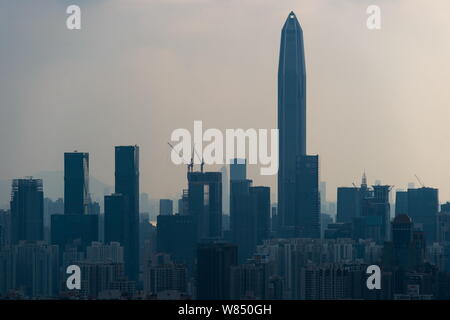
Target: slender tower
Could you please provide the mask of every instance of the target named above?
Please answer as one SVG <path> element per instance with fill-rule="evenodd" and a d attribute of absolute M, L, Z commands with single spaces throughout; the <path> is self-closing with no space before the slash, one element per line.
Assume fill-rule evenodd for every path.
<path fill-rule="evenodd" d="M 139 189 L 139 146 L 115 146 L 115 193 L 124 196 L 126 205 L 124 214 L 122 230 L 123 234 L 123 239 L 125 267 L 125 273 L 130 280 L 139 281 Z"/>
<path fill-rule="evenodd" d="M 300 159 L 306 155 L 306 75 L 303 36 L 303 31 L 295 15 L 292 11 L 288 17 L 282 30 L 279 62 L 278 79 L 278 117 L 279 139 L 279 153 L 278 192 L 279 225 L 283 230 L 286 227 L 292 227 L 298 225 L 298 214 L 296 206 L 297 191 L 298 189 L 296 176 L 297 164 Z"/>

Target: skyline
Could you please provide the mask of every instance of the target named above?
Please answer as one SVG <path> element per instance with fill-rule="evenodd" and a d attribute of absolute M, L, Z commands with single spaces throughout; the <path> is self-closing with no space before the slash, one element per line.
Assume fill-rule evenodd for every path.
<path fill-rule="evenodd" d="M 74 35 L 64 30 L 58 7 L 24 14 L 30 16 L 30 25 L 11 22 L 21 11 L 22 4 L 0 4 L 3 13 L 10 9 L 11 15 L 3 18 L 6 24 L 17 30 L 14 39 L 4 33 L 5 58 L 1 63 L 6 72 L 1 75 L 3 104 L 11 107 L 1 108 L 0 143 L 3 163 L 0 167 L 0 179 L 13 179 L 46 170 L 63 170 L 63 152 L 75 150 L 90 152 L 91 175 L 113 186 L 113 145 L 138 144 L 141 148 L 141 170 L 142 190 L 155 198 L 176 197 L 184 184 L 185 167 L 172 165 L 167 142 L 173 129 L 191 126 L 194 119 L 202 119 L 208 127 L 276 128 L 276 64 L 278 52 L 279 26 L 291 10 L 295 11 L 304 25 L 308 76 L 308 137 L 309 153 L 321 155 L 321 179 L 328 182 L 328 199 L 335 200 L 337 186 L 351 186 L 365 170 L 371 183 L 377 179 L 402 189 L 418 175 L 427 186 L 439 188 L 441 204 L 450 198 L 450 170 L 446 165 L 447 153 L 444 147 L 449 134 L 444 128 L 449 98 L 444 89 L 450 66 L 443 58 L 450 48 L 442 39 L 448 38 L 448 22 L 438 15 L 427 21 L 439 6 L 449 6 L 442 1 L 424 6 L 418 2 L 407 7 L 398 4 L 383 4 L 383 28 L 374 32 L 364 29 L 366 3 L 336 6 L 333 14 L 327 13 L 328 0 L 311 5 L 306 3 L 260 4 L 250 1 L 243 4 L 209 4 L 199 11 L 209 17 L 201 25 L 193 23 L 200 7 L 192 4 L 135 1 L 135 5 L 120 5 L 128 9 L 120 13 L 116 1 L 109 6 L 81 4 L 87 19 L 80 34 Z M 268 185 L 276 191 L 275 178 L 259 176 L 250 165 L 249 172 L 257 185 Z M 214 86 L 203 81 L 213 71 L 216 80 Z M 9 55 L 9 46 L 23 49 L 14 57 Z M 346 83 L 338 82 L 349 70 L 354 73 Z M 125 113 L 131 119 L 121 128 L 118 123 Z M 18 96 L 14 88 L 22 82 L 24 95 Z M 399 21 L 416 20 L 415 24 L 392 24 Z M 170 96 L 173 89 L 181 90 L 179 98 Z M 43 28 L 51 33 L 49 39 L 43 39 Z M 340 107 L 340 118 L 330 111 Z M 147 23 L 159 27 L 157 35 Z M 180 29 L 180 23 L 187 24 L 192 28 Z M 239 119 L 228 115 L 240 111 Z M 26 52 L 31 52 L 38 58 L 30 59 Z M 402 43 L 392 43 L 393 39 L 403 39 Z M 326 36 L 334 29 L 335 38 Z M 385 70 L 379 70 L 379 64 L 386 64 Z M 135 25 L 129 21 L 131 17 L 137 18 Z M 37 36 L 35 41 L 28 39 L 29 35 Z M 105 78 L 116 79 L 105 83 Z M 437 153 L 440 157 L 426 156 Z"/>
<path fill-rule="evenodd" d="M 19 127 L 3 140 L 15 139 L 15 149 L 5 152 L 0 174 L 9 166 L 8 158 L 22 148 L 31 155 L 18 159 L 10 174 L 26 167 L 47 166 L 55 171 L 60 168 L 44 160 L 71 143 L 79 145 L 63 151 L 63 176 L 54 171 L 46 173 L 54 182 L 63 182 L 63 199 L 51 200 L 45 193 L 46 179 L 19 174 L 12 180 L 10 209 L 0 210 L 0 299 L 113 300 L 187 300 L 211 300 L 437 300 L 450 299 L 450 205 L 419 171 L 413 173 L 420 187 L 409 184 L 406 192 L 392 184 L 410 160 L 403 125 L 410 125 L 415 103 L 420 103 L 420 89 L 408 96 L 408 110 L 398 119 L 385 109 L 397 100 L 390 95 L 399 88 L 397 82 L 374 83 L 385 78 L 395 81 L 395 69 L 377 56 L 380 52 L 369 51 L 372 64 L 360 71 L 356 54 L 348 66 L 343 55 L 334 56 L 334 37 L 327 36 L 329 47 L 317 51 L 308 38 L 308 27 L 316 39 L 318 31 L 306 21 L 312 12 L 289 9 L 279 27 L 277 60 L 273 63 L 278 71 L 275 107 L 270 107 L 269 92 L 261 90 L 265 84 L 262 53 L 270 38 L 266 34 L 245 38 L 245 24 L 236 23 L 236 44 L 223 53 L 217 44 L 226 38 L 219 20 L 204 35 L 196 28 L 191 36 L 207 37 L 195 44 L 185 32 L 188 24 L 173 34 L 187 46 L 175 49 L 173 39 L 166 39 L 164 26 L 136 48 L 125 34 L 85 44 L 86 34 L 67 25 L 66 39 L 76 39 L 83 51 L 73 51 L 63 65 L 54 56 L 46 66 L 33 65 L 16 99 L 30 99 L 37 111 L 29 109 Z M 113 0 L 112 9 L 125 8 L 125 16 L 139 8 L 197 7 L 205 17 L 209 8 L 223 7 L 224 3 L 198 0 L 184 4 L 176 0 L 150 2 L 139 0 L 122 5 Z M 331 177 L 351 179 L 345 172 L 359 170 L 359 156 L 369 148 L 377 169 L 364 163 L 360 185 L 336 182 Z M 106 2 L 72 7 L 90 22 L 89 13 L 103 12 Z M 30 87 L 35 69 L 59 67 Z M 388 119 L 396 125 L 398 143 L 395 150 L 407 160 L 391 152 L 392 139 Z M 174 55 L 151 56 L 162 44 L 153 42 L 159 36 Z M 334 59 L 320 62 L 307 53 L 310 41 L 314 50 Z M 364 42 L 373 45 L 385 36 L 373 34 L 384 22 L 374 29 L 367 25 L 370 35 Z M 433 168 L 433 159 L 445 160 L 446 148 L 440 148 L 439 158 L 427 153 L 426 167 Z M 231 302 L 234 315 L 248 314 L 244 305 Z M 114 144 L 114 157 L 101 158 L 109 142 Z M 113 188 L 102 184 L 95 177 L 114 177 Z M 276 169 L 265 177 L 267 157 Z M 343 168 L 329 176 L 320 174 L 330 167 Z M 15 48 L 20 59 L 28 56 L 30 52 Z M 102 53 L 95 50 L 113 44 L 121 44 Z M 194 118 L 194 139 L 186 123 Z M 0 94 L 20 78 L 0 86 Z M 267 147 L 267 129 L 275 133 Z M 229 0 L 225 8 L 237 6 L 237 0 Z M 340 126 L 358 128 L 362 130 L 335 130 Z M 48 90 L 39 91 L 41 101 L 33 98 L 37 88 Z M 377 176 L 392 169 L 398 175 Z M 133 22 L 146 15 L 139 9 Z M 113 27 L 122 26 L 131 27 L 119 19 Z M 266 121 L 275 122 L 276 129 L 266 127 Z M 432 82 L 422 92 L 437 88 Z M 165 130 L 174 130 L 169 138 L 164 136 Z M 344 42 L 348 47 L 360 38 Z M 359 101 L 359 113 L 351 108 Z M 0 193 L 4 193 L 4 181 L 0 181 Z M 31 131 L 33 140 L 23 139 Z M 237 54 L 236 60 L 222 57 Z M 57 50 L 69 49 L 60 43 Z M 139 57 L 129 54 L 139 49 Z M 7 102 L 16 92 L 8 92 Z M 245 0 L 244 7 L 256 0 Z M 150 172 L 157 179 L 147 180 Z M 345 0 L 351 8 L 354 0 Z M 427 146 L 437 142 L 429 138 Z M 20 114 L 24 109 L 10 109 Z M 241 52 L 248 45 L 252 50 Z M 32 50 L 31 57 L 40 56 Z"/>

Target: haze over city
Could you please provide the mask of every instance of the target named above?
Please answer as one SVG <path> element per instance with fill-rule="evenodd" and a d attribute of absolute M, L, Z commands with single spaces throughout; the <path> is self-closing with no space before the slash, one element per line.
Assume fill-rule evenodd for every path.
<path fill-rule="evenodd" d="M 30 6 L 31 1 L 5 1 L 0 4 L 1 36 L 0 85 L 0 148 L 2 156 L 0 180 L 32 175 L 41 171 L 63 171 L 63 152 L 76 150 L 90 153 L 90 174 L 109 185 L 114 183 L 114 145 L 140 145 L 141 190 L 156 198 L 177 196 L 186 183 L 186 167 L 172 165 L 168 143 L 172 130 L 179 128 L 192 129 L 194 120 L 202 120 L 206 128 L 277 128 L 277 75 L 280 28 L 290 10 L 294 10 L 301 21 L 304 32 L 307 78 L 307 153 L 320 155 L 320 177 L 328 183 L 328 199 L 335 200 L 337 186 L 351 186 L 352 182 L 359 183 L 362 172 L 366 171 L 370 183 L 377 179 L 396 188 L 405 188 L 418 174 L 426 186 L 439 188 L 440 202 L 450 201 L 450 152 L 446 146 L 450 138 L 448 127 L 450 95 L 447 87 L 450 82 L 450 23 L 446 14 L 450 8 L 450 3 L 444 0 L 376 1 L 382 11 L 382 29 L 373 32 L 366 28 L 366 7 L 375 1 L 339 0 L 306 0 L 284 1 L 236 0 L 227 1 L 151 0 L 77 1 L 82 10 L 82 30 L 74 32 L 65 29 L 65 8 L 73 1 L 41 1 L 39 6 Z M 259 168 L 249 166 L 249 175 L 256 185 L 269 185 L 276 200 L 276 176 L 259 176 Z"/>

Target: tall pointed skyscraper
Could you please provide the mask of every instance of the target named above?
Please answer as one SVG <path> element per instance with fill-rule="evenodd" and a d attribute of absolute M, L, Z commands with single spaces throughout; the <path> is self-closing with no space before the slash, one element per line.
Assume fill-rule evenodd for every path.
<path fill-rule="evenodd" d="M 279 139 L 279 155 L 280 163 L 278 175 L 278 194 L 279 226 L 283 236 L 301 236 L 316 237 L 318 221 L 316 222 L 320 215 L 320 207 L 317 208 L 321 201 L 315 198 L 319 196 L 318 187 L 318 181 L 314 181 L 318 178 L 318 156 L 306 156 L 306 74 L 303 35 L 302 29 L 295 14 L 291 12 L 282 28 L 278 76 L 278 117 Z"/>

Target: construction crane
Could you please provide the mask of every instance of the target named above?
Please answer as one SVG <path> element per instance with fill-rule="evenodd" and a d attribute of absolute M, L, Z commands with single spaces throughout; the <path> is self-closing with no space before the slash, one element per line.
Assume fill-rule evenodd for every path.
<path fill-rule="evenodd" d="M 191 156 L 191 160 L 189 164 L 187 166 L 188 172 L 192 172 L 193 170 L 193 156 Z M 174 152 L 176 152 L 178 156 L 182 159 L 183 158 L 181 154 L 181 151 L 179 152 L 176 151 L 174 147 L 171 143 L 167 142 L 167 143 L 171 148 Z"/>
<path fill-rule="evenodd" d="M 423 188 L 425 188 L 425 186 L 418 176 L 415 174 L 414 175 L 415 177 L 419 183 L 422 187 Z"/>
<path fill-rule="evenodd" d="M 194 152 L 196 156 L 197 154 L 197 158 L 200 160 L 201 160 L 201 171 L 203 174 L 204 160 L 202 156 L 200 159 L 200 157 L 197 152 L 195 147 L 195 143 L 193 146 L 193 150 L 192 155 Z M 191 161 L 193 164 L 193 157 Z"/>
<path fill-rule="evenodd" d="M 192 149 L 190 162 L 187 166 L 188 168 L 188 172 L 192 172 L 193 171 L 194 161 L 194 154 L 197 155 L 198 159 L 201 160 L 201 171 L 203 174 L 204 162 L 203 158 L 200 158 L 200 157 L 197 152 L 194 145 Z M 172 150 L 176 152 L 179 157 L 182 158 L 181 154 L 181 150 L 180 152 L 177 152 L 171 143 L 167 142 L 167 143 L 171 148 Z"/>

